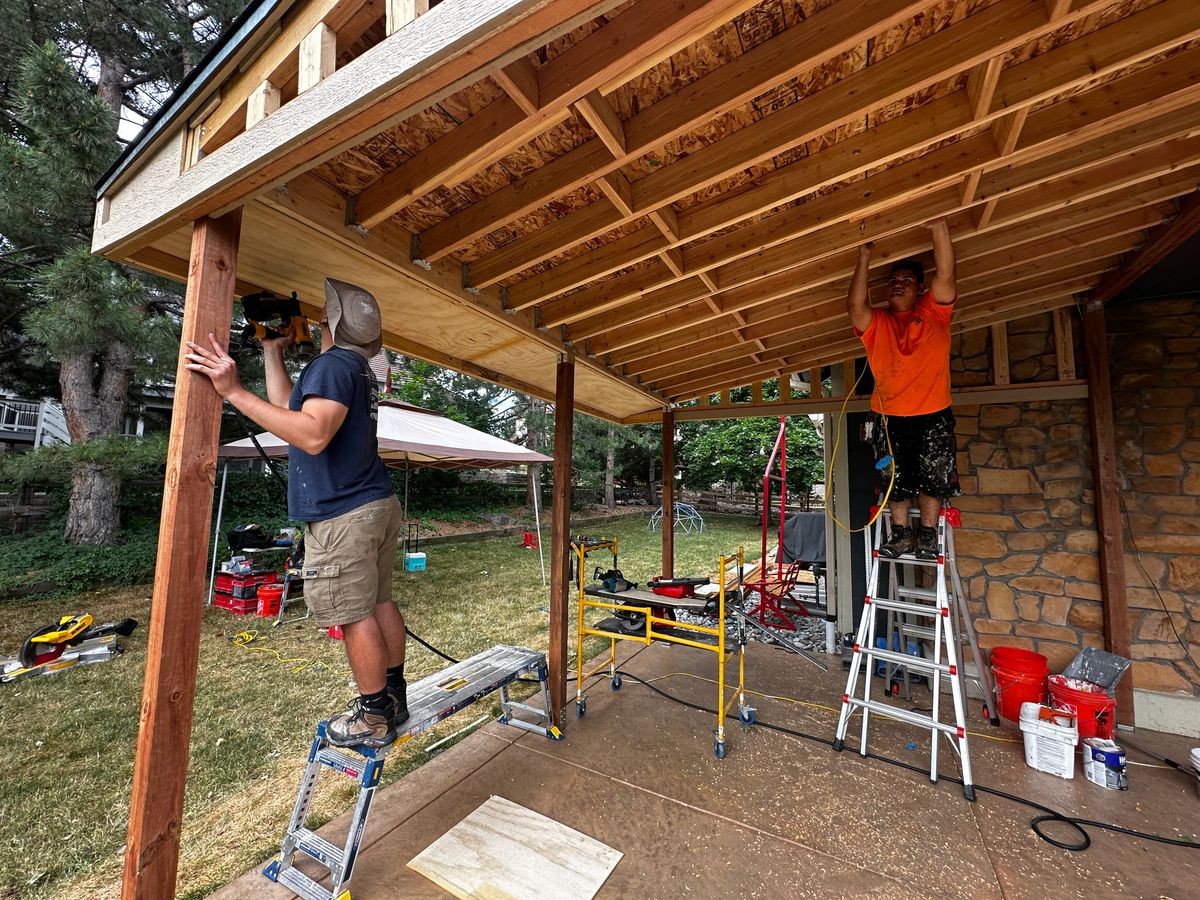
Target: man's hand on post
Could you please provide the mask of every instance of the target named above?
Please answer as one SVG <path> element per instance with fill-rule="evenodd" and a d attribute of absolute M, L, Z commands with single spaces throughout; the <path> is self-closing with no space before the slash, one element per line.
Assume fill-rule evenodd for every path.
<path fill-rule="evenodd" d="M 218 393 L 224 398 L 228 398 L 241 389 L 236 364 L 211 332 L 208 336 L 212 349 L 207 349 L 191 341 L 185 342 L 191 352 L 185 355 L 185 367 L 192 371 L 201 373 L 209 377 Z"/>

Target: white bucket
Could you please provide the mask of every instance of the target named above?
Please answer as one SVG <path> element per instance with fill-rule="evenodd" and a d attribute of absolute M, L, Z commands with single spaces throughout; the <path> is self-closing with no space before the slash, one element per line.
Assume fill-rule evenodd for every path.
<path fill-rule="evenodd" d="M 1027 765 L 1037 770 L 1066 779 L 1073 779 L 1074 771 L 1075 746 L 1078 740 L 1078 727 L 1074 716 L 1031 702 L 1022 704 L 1019 724 L 1024 736 L 1025 758 Z"/>
<path fill-rule="evenodd" d="M 1200 747 L 1190 750 L 1190 757 L 1193 770 L 1196 777 L 1197 792 L 1200 796 Z"/>

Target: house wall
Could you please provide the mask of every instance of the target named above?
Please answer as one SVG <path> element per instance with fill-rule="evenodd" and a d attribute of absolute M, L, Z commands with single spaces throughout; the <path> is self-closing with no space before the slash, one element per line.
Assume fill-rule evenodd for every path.
<path fill-rule="evenodd" d="M 1103 619 L 1087 401 L 1075 400 L 956 407 L 962 495 L 955 503 L 963 512 L 963 526 L 956 534 L 957 554 L 982 646 L 1021 646 L 1045 654 L 1054 670 L 1060 670 L 1085 646 L 1103 647 Z M 1125 523 L 1133 676 L 1136 689 L 1200 696 L 1200 670 L 1190 664 L 1162 609 L 1165 602 L 1184 641 L 1200 643 L 1200 430 L 1200 365 L 1200 305 L 1200 300 L 1154 318 L 1137 306 L 1110 310 L 1110 360 L 1124 503 L 1135 529 Z M 1013 383 L 1055 380 L 1057 373 L 1052 320 L 1048 313 L 1008 323 L 1010 369 Z M 955 387 L 991 383 L 990 335 L 986 330 L 956 336 L 952 352 Z M 1076 363 L 1082 363 L 1080 322 L 1075 317 Z"/>

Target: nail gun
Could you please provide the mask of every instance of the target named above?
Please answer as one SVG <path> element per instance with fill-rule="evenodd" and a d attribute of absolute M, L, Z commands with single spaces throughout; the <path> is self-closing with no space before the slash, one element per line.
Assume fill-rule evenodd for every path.
<path fill-rule="evenodd" d="M 297 295 L 294 291 L 289 298 L 283 298 L 270 291 L 263 291 L 242 297 L 243 310 L 247 323 L 243 337 L 253 337 L 259 340 L 278 338 L 291 335 L 297 356 L 305 360 L 313 355 L 314 347 L 307 318 L 301 311 Z"/>

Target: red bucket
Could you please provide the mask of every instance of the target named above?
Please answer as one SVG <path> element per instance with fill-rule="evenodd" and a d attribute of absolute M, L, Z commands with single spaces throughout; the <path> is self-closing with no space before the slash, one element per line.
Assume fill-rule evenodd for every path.
<path fill-rule="evenodd" d="M 1115 698 L 1110 696 L 1100 686 L 1081 687 L 1090 683 L 1060 675 L 1051 675 L 1048 681 L 1049 693 L 1052 707 L 1071 713 L 1077 717 L 1079 739 L 1091 737 L 1112 739 L 1115 727 Z"/>
<path fill-rule="evenodd" d="M 1022 704 L 1028 702 L 1044 704 L 1046 695 L 1046 684 L 1048 673 L 1048 662 L 1045 656 L 1018 648 L 996 647 L 991 652 L 991 666 L 996 687 L 998 715 L 1010 721 L 1019 721 Z"/>
<path fill-rule="evenodd" d="M 1029 674 L 1048 673 L 1048 660 L 1044 655 L 1018 648 L 1000 646 L 992 649 L 991 654 L 991 662 L 993 667 L 998 666 L 1010 672 Z"/>
<path fill-rule="evenodd" d="M 257 615 L 261 617 L 270 617 L 278 615 L 283 592 L 283 585 L 277 584 L 265 584 L 259 586 L 257 590 Z"/>

